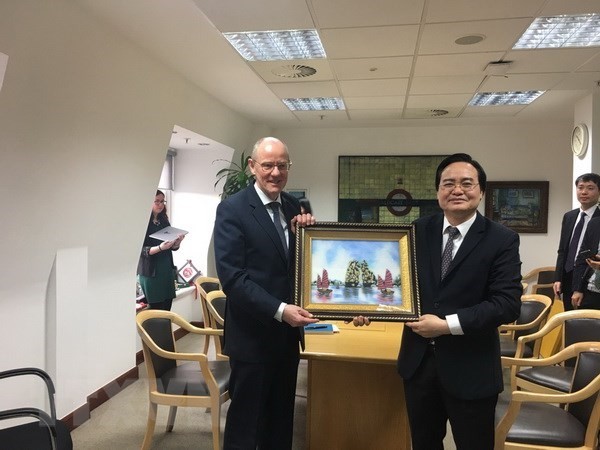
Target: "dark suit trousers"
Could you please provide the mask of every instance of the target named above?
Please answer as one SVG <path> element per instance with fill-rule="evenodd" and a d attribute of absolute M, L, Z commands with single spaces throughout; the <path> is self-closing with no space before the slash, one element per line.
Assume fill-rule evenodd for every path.
<path fill-rule="evenodd" d="M 591 309 L 600 310 L 600 293 L 593 292 L 585 289 L 584 295 L 581 303 L 578 309 Z"/>
<path fill-rule="evenodd" d="M 224 450 L 284 450 L 292 448 L 294 410 L 297 373 L 299 360 L 297 356 L 266 363 L 252 363 L 230 359 L 231 373 L 229 390 L 231 399 L 228 411 L 224 435 Z"/>
<path fill-rule="evenodd" d="M 493 450 L 494 446 L 495 416 L 495 409 L 498 396 L 483 399 L 471 400 L 463 400 L 452 396 L 445 391 L 441 385 L 437 374 L 434 347 L 430 345 L 421 364 L 411 379 L 404 381 L 405 395 L 411 433 L 413 450 L 443 450 L 443 440 L 446 434 L 447 421 L 449 420 L 457 450 Z"/>
<path fill-rule="evenodd" d="M 564 272 L 562 277 L 561 284 L 561 290 L 563 302 L 564 310 L 569 311 L 574 309 L 571 302 L 571 299 L 573 292 L 572 280 L 573 276 L 573 271 L 569 272 Z"/>

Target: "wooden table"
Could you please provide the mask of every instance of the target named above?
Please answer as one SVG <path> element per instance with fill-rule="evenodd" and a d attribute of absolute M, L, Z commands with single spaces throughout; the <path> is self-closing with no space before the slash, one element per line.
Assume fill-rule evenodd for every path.
<path fill-rule="evenodd" d="M 340 329 L 340 333 L 322 335 L 306 334 L 306 349 L 301 356 L 308 360 L 307 399 L 307 447 L 314 450 L 329 449 L 410 449 L 410 434 L 402 381 L 396 370 L 396 362 L 399 349 L 403 324 L 394 322 L 376 322 L 367 327 L 356 328 L 351 324 L 333 321 Z"/>

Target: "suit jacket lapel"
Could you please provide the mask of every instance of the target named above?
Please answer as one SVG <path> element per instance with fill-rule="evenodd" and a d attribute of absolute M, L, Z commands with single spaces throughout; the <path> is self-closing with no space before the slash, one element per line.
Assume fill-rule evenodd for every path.
<path fill-rule="evenodd" d="M 478 244 L 483 237 L 485 229 L 485 221 L 479 213 L 475 213 L 477 214 L 475 221 L 471 226 L 450 265 L 448 273 L 449 275 L 455 267 L 459 265 Z"/>
<path fill-rule="evenodd" d="M 425 235 L 434 237 L 432 239 L 425 241 L 428 248 L 427 254 L 431 255 L 430 262 L 430 268 L 436 285 L 439 284 L 441 277 L 441 264 L 442 242 L 442 237 L 443 215 L 439 214 L 432 219 L 427 226 L 428 229 Z"/>
<path fill-rule="evenodd" d="M 253 211 L 252 213 L 254 218 L 273 242 L 276 247 L 278 252 L 283 260 L 287 262 L 287 260 L 284 249 L 274 224 L 265 205 L 261 201 L 253 186 L 249 186 L 248 190 L 249 196 L 249 203 Z"/>

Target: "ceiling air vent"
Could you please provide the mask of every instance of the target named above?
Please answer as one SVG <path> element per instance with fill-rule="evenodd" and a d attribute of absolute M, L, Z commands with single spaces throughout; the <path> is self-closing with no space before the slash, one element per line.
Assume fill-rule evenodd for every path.
<path fill-rule="evenodd" d="M 447 110 L 437 109 L 431 109 L 433 110 L 429 110 L 429 116 L 433 117 L 437 117 L 447 115 L 448 113 L 448 111 Z"/>
<path fill-rule="evenodd" d="M 280 77 L 287 78 L 301 78 L 308 77 L 314 75 L 317 71 L 312 67 L 304 65 L 298 64 L 291 64 L 282 66 L 272 69 L 272 73 Z"/>

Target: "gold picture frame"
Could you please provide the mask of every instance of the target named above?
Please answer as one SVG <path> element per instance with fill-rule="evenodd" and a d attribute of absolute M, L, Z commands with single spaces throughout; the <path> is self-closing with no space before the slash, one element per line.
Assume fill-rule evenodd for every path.
<path fill-rule="evenodd" d="M 359 315 L 367 317 L 371 320 L 388 321 L 418 321 L 420 307 L 415 255 L 415 233 L 413 225 L 362 223 L 321 222 L 312 226 L 299 228 L 295 259 L 296 270 L 295 289 L 295 303 L 321 319 L 347 320 Z"/>

